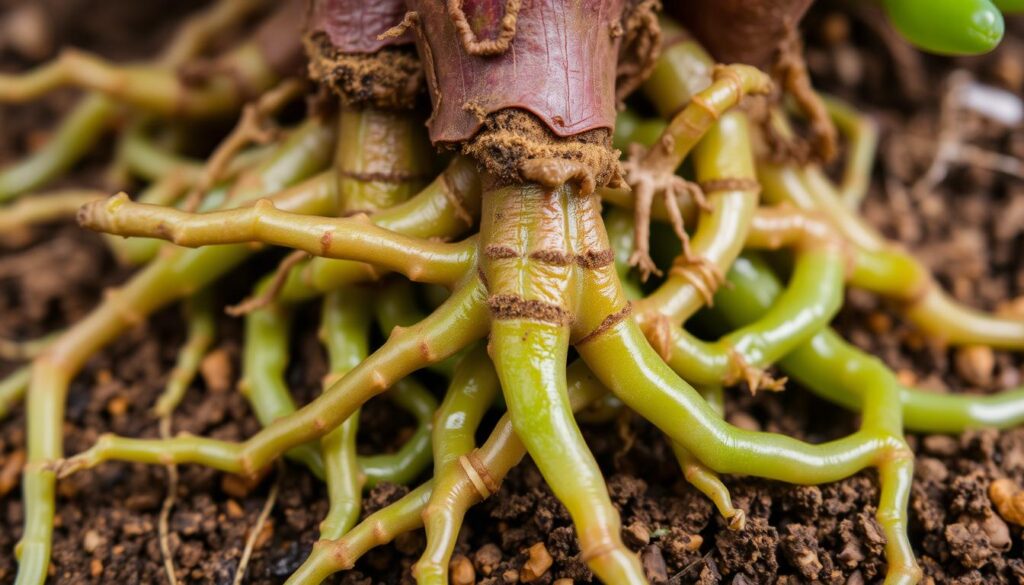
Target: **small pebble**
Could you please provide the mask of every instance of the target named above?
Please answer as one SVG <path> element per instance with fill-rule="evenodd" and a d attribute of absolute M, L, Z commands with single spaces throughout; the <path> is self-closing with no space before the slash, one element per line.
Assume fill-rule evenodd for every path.
<path fill-rule="evenodd" d="M 29 2 L 12 9 L 0 25 L 0 39 L 23 57 L 33 61 L 39 61 L 50 55 L 54 49 L 54 43 L 53 32 L 48 18 L 43 8 L 39 4 Z"/>
<path fill-rule="evenodd" d="M 258 550 L 264 547 L 271 539 L 274 533 L 274 524 L 272 519 L 268 518 L 264 523 L 254 541 L 254 550 Z"/>
<path fill-rule="evenodd" d="M 221 479 L 221 489 L 230 496 L 237 499 L 244 499 L 260 482 L 262 477 L 250 480 L 241 476 L 232 474 L 224 474 Z"/>
<path fill-rule="evenodd" d="M 106 540 L 95 530 L 88 530 L 83 537 L 83 547 L 86 552 L 92 553 L 105 544 Z"/>
<path fill-rule="evenodd" d="M 490 576 L 502 560 L 502 553 L 499 547 L 489 543 L 480 548 L 474 553 L 473 558 L 477 571 L 485 576 Z"/>
<path fill-rule="evenodd" d="M 623 529 L 623 539 L 625 544 L 632 549 L 639 549 L 650 543 L 650 533 L 647 527 L 641 523 L 637 522 L 633 522 L 628 526 Z"/>
<path fill-rule="evenodd" d="M 664 583 L 668 581 L 668 575 L 666 563 L 663 556 L 660 548 L 656 545 L 649 545 L 643 551 L 641 558 L 642 565 L 646 576 L 649 582 L 653 584 Z"/>
<path fill-rule="evenodd" d="M 201 362 L 200 371 L 207 388 L 215 392 L 225 392 L 231 389 L 232 366 L 230 358 L 226 350 L 219 348 L 209 353 Z"/>
<path fill-rule="evenodd" d="M 972 345 L 957 348 L 955 358 L 956 372 L 968 383 L 980 387 L 986 387 L 992 384 L 995 359 L 993 351 L 989 346 Z"/>
<path fill-rule="evenodd" d="M 90 562 L 90 572 L 91 576 L 95 578 L 100 576 L 103 571 L 103 563 L 98 559 L 93 558 Z"/>
<path fill-rule="evenodd" d="M 821 26 L 821 31 L 824 41 L 830 45 L 839 45 L 847 42 L 849 38 L 849 22 L 846 15 L 838 12 L 831 12 L 825 18 Z"/>
<path fill-rule="evenodd" d="M 242 518 L 245 514 L 241 506 L 233 499 L 229 499 L 226 504 L 227 514 L 230 518 L 237 519 Z"/>
<path fill-rule="evenodd" d="M 122 416 L 127 412 L 129 404 L 128 400 L 122 396 L 117 396 L 110 400 L 107 405 L 107 412 L 113 416 Z"/>
<path fill-rule="evenodd" d="M 1020 94 L 1024 89 L 1024 61 L 1015 53 L 1010 51 L 1000 53 L 993 68 L 993 74 L 1005 88 L 1015 93 Z"/>
<path fill-rule="evenodd" d="M 918 380 L 917 376 L 912 370 L 906 369 L 902 369 L 897 372 L 897 379 L 901 385 L 906 386 L 915 386 Z"/>
<path fill-rule="evenodd" d="M 109 369 L 104 368 L 97 372 L 96 379 L 97 384 L 102 385 L 110 384 L 113 380 L 113 375 Z"/>
<path fill-rule="evenodd" d="M 1012 479 L 1002 478 L 994 481 L 989 485 L 988 494 L 999 515 L 1006 521 L 1024 527 L 1024 492 Z"/>
<path fill-rule="evenodd" d="M 996 311 L 997 315 L 1007 317 L 1024 318 L 1024 295 L 1022 295 L 1010 300 L 999 304 Z"/>
<path fill-rule="evenodd" d="M 684 548 L 689 551 L 692 552 L 699 550 L 702 545 L 704 541 L 702 536 L 698 534 L 688 535 L 689 540 L 685 543 Z"/>
<path fill-rule="evenodd" d="M 872 332 L 879 334 L 884 334 L 890 332 L 892 328 L 892 320 L 890 316 L 881 312 L 872 312 L 868 318 L 867 323 Z"/>
<path fill-rule="evenodd" d="M 1011 547 L 1012 543 L 1009 528 L 1004 520 L 997 514 L 991 514 L 981 522 L 982 531 L 988 536 L 991 546 L 997 550 L 1006 552 Z"/>
<path fill-rule="evenodd" d="M 553 559 L 547 550 L 543 542 L 538 542 L 529 548 L 529 557 L 523 565 L 520 575 L 521 581 L 528 583 L 536 580 L 545 575 L 553 563 Z"/>
<path fill-rule="evenodd" d="M 450 581 L 452 585 L 472 585 L 476 583 L 476 577 L 472 562 L 465 555 L 455 555 L 450 564 Z"/>
<path fill-rule="evenodd" d="M 128 521 L 122 527 L 122 531 L 125 535 L 132 536 L 137 536 L 148 533 L 153 531 L 153 527 L 149 522 L 133 521 Z"/>
<path fill-rule="evenodd" d="M 19 449 L 0 459 L 0 497 L 4 496 L 12 490 L 19 484 L 19 478 L 26 459 L 26 453 L 24 449 Z"/>
<path fill-rule="evenodd" d="M 941 456 L 950 457 L 956 454 L 959 450 L 959 442 L 951 436 L 945 435 L 928 435 L 923 440 L 923 444 L 924 450 L 932 454 Z"/>

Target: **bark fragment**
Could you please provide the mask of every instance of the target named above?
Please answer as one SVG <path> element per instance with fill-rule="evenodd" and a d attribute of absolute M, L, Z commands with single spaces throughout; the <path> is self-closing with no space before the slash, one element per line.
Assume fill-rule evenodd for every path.
<path fill-rule="evenodd" d="M 423 88 L 423 74 L 419 59 L 411 47 L 412 35 L 407 32 L 395 35 L 382 35 L 403 20 L 405 8 L 403 0 L 385 0 L 378 2 L 366 2 L 362 0 L 315 0 L 312 6 L 305 43 L 310 63 L 309 68 L 310 76 L 326 85 L 349 106 L 385 109 L 411 109 Z"/>

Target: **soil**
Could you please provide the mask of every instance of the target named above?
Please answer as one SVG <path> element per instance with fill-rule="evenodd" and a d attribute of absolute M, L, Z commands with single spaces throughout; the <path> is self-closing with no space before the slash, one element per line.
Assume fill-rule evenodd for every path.
<path fill-rule="evenodd" d="M 951 163 L 945 180 L 932 187 L 911 188 L 934 158 L 945 86 L 953 69 L 965 69 L 980 81 L 1021 94 L 1024 77 L 1024 23 L 1011 21 L 1008 41 L 994 55 L 973 59 L 922 58 L 893 41 L 873 13 L 826 4 L 815 7 L 806 24 L 809 68 L 818 85 L 876 115 L 884 132 L 880 157 L 864 212 L 871 222 L 918 254 L 958 300 L 987 309 L 1024 305 L 1024 181 L 982 169 L 976 156 Z M 614 501 L 622 512 L 625 542 L 639 553 L 653 583 L 873 583 L 884 574 L 883 538 L 873 516 L 878 489 L 871 472 L 819 487 L 800 487 L 744 478 L 727 478 L 737 505 L 748 512 L 747 530 L 732 533 L 704 497 L 684 483 L 662 436 L 635 416 L 623 415 L 610 423 L 585 425 L 584 431 L 605 472 Z M 1022 528 L 1004 523 L 992 509 L 986 486 L 1000 476 L 1024 484 L 1024 430 L 969 432 L 962 436 L 910 436 L 918 457 L 911 506 L 911 535 L 929 583 L 1024 583 Z M 302 469 L 289 464 L 254 486 L 197 466 L 182 466 L 170 536 L 179 578 L 186 583 L 231 583 L 246 538 L 274 481 L 280 481 L 280 494 L 248 567 L 246 583 L 280 583 L 305 559 L 327 508 L 323 487 Z M 54 583 L 165 583 L 155 526 L 168 481 L 163 467 L 108 463 L 60 483 L 52 572 Z M 98 237 L 64 223 L 1 236 L 0 247 L 0 337 L 32 338 L 81 318 L 99 299 L 103 287 L 123 281 L 131 271 L 117 266 Z M 481 584 L 513 583 L 530 578 L 547 551 L 554 563 L 531 583 L 590 583 L 593 577 L 580 559 L 570 520 L 529 462 L 512 471 L 497 495 L 471 511 L 456 550 L 455 573 Z M 166 380 L 184 332 L 177 308 L 161 312 L 92 359 L 72 387 L 65 425 L 67 452 L 83 451 L 102 432 L 157 437 L 157 422 L 147 413 Z M 845 337 L 882 358 L 904 378 L 939 392 L 993 392 L 1022 383 L 1022 359 L 1007 352 L 955 351 L 928 342 L 872 297 L 852 292 L 836 324 Z M 35 2 L 0 0 L 0 19 L 31 4 L 42 8 L 56 47 L 69 43 L 118 59 L 153 54 L 165 41 L 174 21 L 200 2 L 89 0 Z M 243 439 L 259 427 L 241 395 L 218 381 L 227 366 L 234 381 L 240 350 L 240 323 L 224 317 L 215 359 L 174 415 L 174 429 L 226 439 Z M 849 433 L 855 418 L 792 385 L 785 392 L 751 395 L 741 387 L 728 392 L 727 417 L 735 424 L 821 441 Z M 21 532 L 20 487 L 7 479 L 24 457 L 24 411 L 19 409 L 0 423 L 0 582 L 12 582 L 15 566 L 11 551 Z M 0 165 L 38 144 L 74 95 L 63 91 L 35 105 L 0 108 Z M 333 583 L 411 583 L 410 568 L 422 547 L 422 535 L 416 532 L 367 555 L 354 570 Z M 294 350 L 304 358 L 290 369 L 289 382 L 302 400 L 316 395 L 325 364 L 315 336 L 316 311 L 301 315 Z M 1008 128 L 968 111 L 957 120 L 962 142 L 1024 159 L 1024 126 Z M 362 442 L 369 451 L 395 447 L 394 414 L 382 400 L 363 410 Z M 273 262 L 264 258 L 241 267 L 223 293 L 224 303 L 235 303 Z M 0 70 L 19 70 L 35 59 L 21 48 L 0 42 Z M 365 514 L 399 498 L 407 488 L 382 484 L 366 495 Z M 103 157 L 97 154 L 64 183 L 99 185 Z M 0 373 L 12 371 L 16 364 L 3 363 Z"/>

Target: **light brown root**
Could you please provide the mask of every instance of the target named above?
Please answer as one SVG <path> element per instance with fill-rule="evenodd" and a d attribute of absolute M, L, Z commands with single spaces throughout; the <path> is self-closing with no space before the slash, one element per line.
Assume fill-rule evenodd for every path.
<path fill-rule="evenodd" d="M 284 286 L 293 268 L 311 256 L 304 251 L 299 250 L 291 253 L 282 260 L 276 269 L 271 282 L 263 291 L 256 295 L 247 298 L 238 304 L 226 307 L 225 311 L 229 316 L 237 317 L 265 307 L 274 301 Z"/>
<path fill-rule="evenodd" d="M 768 374 L 766 370 L 753 366 L 736 350 L 730 348 L 729 353 L 734 369 L 725 381 L 726 385 L 733 385 L 742 379 L 746 382 L 752 395 L 756 395 L 760 389 L 776 392 L 785 390 L 785 385 L 788 380 L 788 377 L 775 378 Z"/>
<path fill-rule="evenodd" d="M 813 88 L 803 55 L 803 45 L 798 29 L 789 25 L 786 38 L 780 48 L 777 60 L 773 68 L 773 76 L 781 81 L 780 86 L 796 100 L 797 105 L 809 121 L 811 134 L 811 149 L 807 154 L 815 160 L 826 163 L 832 161 L 837 153 L 838 132 L 820 96 Z"/>
<path fill-rule="evenodd" d="M 284 473 L 283 465 L 279 461 L 277 472 L 274 483 L 271 488 L 263 507 L 261 510 L 256 522 L 250 531 L 246 541 L 240 561 L 233 580 L 232 585 L 241 585 L 258 538 L 276 502 Z"/>
<path fill-rule="evenodd" d="M 186 198 L 184 206 L 185 211 L 193 212 L 198 208 L 204 195 L 219 181 L 224 179 L 230 163 L 240 151 L 252 144 L 267 144 L 279 135 L 279 130 L 273 123 L 270 118 L 291 101 L 306 92 L 307 84 L 304 80 L 287 79 L 261 97 L 256 102 L 248 104 L 244 107 L 239 122 L 230 134 L 220 144 L 209 159 L 200 177 Z"/>
<path fill-rule="evenodd" d="M 746 513 L 743 509 L 736 508 L 732 516 L 728 518 L 729 522 L 728 528 L 732 531 L 741 531 L 745 528 L 746 522 Z"/>
<path fill-rule="evenodd" d="M 168 480 L 167 491 L 162 504 L 158 520 L 158 539 L 164 568 L 170 585 L 178 585 L 174 562 L 170 544 L 170 534 L 169 525 L 170 515 L 176 502 L 179 477 L 176 465 L 167 465 Z M 159 422 L 159 430 L 161 438 L 168 440 L 171 436 L 171 415 L 164 415 Z"/>
<path fill-rule="evenodd" d="M 634 195 L 634 250 L 628 260 L 629 265 L 636 267 L 640 271 L 641 281 L 646 282 L 652 273 L 661 277 L 661 272 L 654 263 L 649 253 L 649 234 L 654 193 L 654 186 L 648 181 L 638 181 L 631 184 Z M 627 174 L 627 182 L 632 177 Z"/>
<path fill-rule="evenodd" d="M 672 170 L 649 168 L 645 163 L 647 152 L 643 146 L 636 144 L 631 146 L 629 160 L 623 164 L 627 184 L 632 188 L 635 200 L 634 211 L 634 241 L 635 249 L 628 262 L 639 269 L 644 283 L 653 274 L 660 276 L 661 272 L 655 265 L 649 254 L 649 228 L 654 197 L 661 196 L 674 231 L 681 242 L 685 258 L 692 263 L 698 262 L 691 249 L 689 236 L 685 230 L 685 226 L 679 202 L 680 198 L 688 195 L 701 210 L 709 212 L 710 208 L 701 186 L 675 174 Z"/>

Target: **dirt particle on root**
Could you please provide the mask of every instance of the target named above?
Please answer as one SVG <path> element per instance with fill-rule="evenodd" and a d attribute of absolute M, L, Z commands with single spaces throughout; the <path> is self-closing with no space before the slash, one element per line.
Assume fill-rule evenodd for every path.
<path fill-rule="evenodd" d="M 542 301 L 530 299 L 524 299 L 517 296 L 504 294 L 505 295 L 494 295 L 487 300 L 491 312 L 495 319 L 501 320 L 512 319 L 528 319 L 560 325 L 566 325 L 572 321 L 572 315 L 563 307 Z"/>

